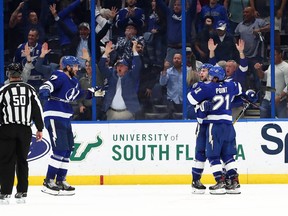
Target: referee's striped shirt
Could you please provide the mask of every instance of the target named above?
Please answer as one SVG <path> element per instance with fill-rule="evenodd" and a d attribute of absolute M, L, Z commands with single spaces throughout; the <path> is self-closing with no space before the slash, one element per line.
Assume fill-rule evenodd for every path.
<path fill-rule="evenodd" d="M 10 83 L 1 87 L 0 92 L 0 125 L 13 124 L 19 124 L 27 126 L 31 126 L 33 121 L 38 131 L 42 131 L 44 127 L 43 118 L 43 113 L 41 104 L 36 92 L 34 88 L 30 85 L 21 81 L 11 81 Z"/>

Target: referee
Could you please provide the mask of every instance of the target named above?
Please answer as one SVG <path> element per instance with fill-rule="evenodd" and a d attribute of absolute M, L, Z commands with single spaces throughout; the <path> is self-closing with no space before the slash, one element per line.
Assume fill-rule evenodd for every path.
<path fill-rule="evenodd" d="M 44 127 L 41 105 L 35 90 L 32 86 L 23 82 L 21 77 L 22 69 L 21 65 L 18 63 L 13 63 L 7 66 L 7 75 L 9 78 L 10 83 L 0 88 L 0 167 L 0 183 L 1 187 L 0 200 L 0 204 L 9 204 L 9 199 L 11 196 L 13 188 L 16 163 L 17 165 L 17 177 L 18 179 L 17 192 L 15 196 L 16 200 L 25 202 L 25 197 L 27 197 L 28 183 L 28 164 L 27 160 L 32 134 L 31 126 L 33 121 L 35 124 L 37 129 L 36 136 L 36 140 L 39 141 L 42 139 L 42 131 Z"/>

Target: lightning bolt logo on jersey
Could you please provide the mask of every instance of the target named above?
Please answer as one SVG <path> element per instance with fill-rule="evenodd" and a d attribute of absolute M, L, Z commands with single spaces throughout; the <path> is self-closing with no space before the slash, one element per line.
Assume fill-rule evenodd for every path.
<path fill-rule="evenodd" d="M 63 71 L 58 70 L 53 73 L 48 81 L 45 82 L 39 89 L 49 89 L 51 96 L 61 99 L 64 101 L 72 102 L 82 97 L 85 93 L 85 91 L 81 89 L 77 78 L 73 77 L 71 78 L 66 75 Z M 56 119 L 54 118 L 66 119 L 70 118 L 73 114 L 73 109 L 71 104 L 49 99 L 44 105 L 44 116 L 45 120 L 51 118 Z"/>

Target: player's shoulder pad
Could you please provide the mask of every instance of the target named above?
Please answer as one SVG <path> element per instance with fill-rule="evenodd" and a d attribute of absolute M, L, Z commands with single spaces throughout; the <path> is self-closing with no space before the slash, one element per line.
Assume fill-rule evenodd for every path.
<path fill-rule="evenodd" d="M 50 78 L 50 80 L 54 80 L 58 79 L 58 76 L 56 74 L 52 74 Z"/>
<path fill-rule="evenodd" d="M 50 77 L 50 80 L 55 80 L 65 76 L 67 75 L 62 71 L 57 70 L 55 71 L 54 71 Z"/>
<path fill-rule="evenodd" d="M 212 82 L 210 81 L 205 81 L 202 83 L 206 84 L 210 84 Z"/>
<path fill-rule="evenodd" d="M 194 89 L 198 87 L 199 86 L 199 82 L 197 82 L 192 85 L 192 89 Z"/>

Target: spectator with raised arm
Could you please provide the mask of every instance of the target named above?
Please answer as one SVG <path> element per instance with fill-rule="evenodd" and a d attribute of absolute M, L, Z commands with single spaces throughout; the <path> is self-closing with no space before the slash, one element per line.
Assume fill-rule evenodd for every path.
<path fill-rule="evenodd" d="M 281 95 L 281 94 L 286 87 L 288 83 L 288 63 L 284 61 L 283 61 L 281 49 L 279 47 L 275 47 L 275 52 L 274 56 L 275 62 L 275 83 L 276 93 L 275 102 L 276 116 L 279 118 L 287 118 L 287 99 L 286 95 Z M 260 117 L 263 118 L 271 118 L 271 92 L 266 90 L 264 98 L 261 104 L 262 109 L 260 109 Z M 265 71 L 262 70 L 262 64 L 257 62 L 254 66 L 260 79 L 264 81 L 266 81 L 266 85 L 270 87 L 271 87 L 271 65 L 269 65 L 268 69 Z"/>
<path fill-rule="evenodd" d="M 127 25 L 133 23 L 131 24 L 137 25 L 140 31 L 144 26 L 145 24 L 145 16 L 144 11 L 140 8 L 136 6 L 137 0 L 126 0 L 127 7 L 125 7 L 119 10 L 119 12 L 116 17 L 116 21 L 115 25 L 117 28 L 119 32 L 119 36 L 123 36 L 125 32 L 123 31 Z"/>
<path fill-rule="evenodd" d="M 275 40 L 275 46 L 280 46 L 281 44 L 281 39 L 280 35 L 282 28 L 282 20 L 283 14 L 287 0 L 274 0 L 274 10 L 275 10 L 274 15 L 274 20 Z M 255 11 L 256 18 L 257 17 L 264 19 L 269 23 L 270 23 L 270 1 L 254 0 L 250 0 L 250 4 L 251 6 Z"/>
<path fill-rule="evenodd" d="M 69 53 L 69 49 L 71 42 L 71 38 L 65 29 L 60 23 L 59 25 L 58 19 L 61 19 L 62 21 L 69 29 L 73 34 L 77 34 L 78 30 L 77 21 L 75 24 L 75 13 L 76 9 L 80 7 L 81 3 L 85 1 L 86 0 L 76 0 L 72 2 L 68 4 L 69 3 L 63 3 L 62 2 L 60 12 L 59 10 L 58 14 L 56 14 L 56 3 L 51 5 L 50 6 L 50 10 L 57 24 L 58 34 L 59 36 L 62 53 L 63 55 L 67 55 Z M 52 9 L 51 11 L 51 7 L 53 7 L 54 11 Z"/>
<path fill-rule="evenodd" d="M 164 68 L 161 72 L 159 82 L 161 86 L 166 86 L 167 90 L 167 99 L 166 103 L 168 107 L 169 118 L 173 119 L 173 113 L 178 112 L 176 113 L 181 113 L 182 111 L 183 97 L 183 76 L 182 59 L 182 55 L 179 53 L 175 53 L 173 59 L 173 64 L 171 67 L 169 62 L 167 60 L 164 64 Z"/>
<path fill-rule="evenodd" d="M 266 32 L 270 31 L 270 26 L 268 22 L 264 20 L 255 17 L 255 10 L 251 7 L 246 7 L 243 12 L 243 21 L 239 23 L 235 30 L 235 36 L 241 39 L 245 42 L 245 46 L 243 52 L 248 61 L 247 82 L 246 87 L 250 89 L 254 89 L 257 93 L 260 89 L 261 83 L 254 68 L 254 64 L 258 62 L 262 64 L 264 61 L 264 45 L 262 35 L 261 37 L 262 32 Z"/>
<path fill-rule="evenodd" d="M 192 20 L 196 12 L 196 9 L 197 1 L 193 0 L 191 4 L 187 3 L 187 8 L 183 9 L 180 0 L 176 0 L 172 9 L 167 6 L 163 0 L 156 0 L 157 6 L 159 6 L 164 13 L 165 13 L 167 25 L 167 47 L 165 61 L 168 61 L 172 66 L 173 62 L 174 54 L 177 53 L 181 53 L 182 49 L 182 46 L 186 46 L 191 47 L 192 40 L 191 36 Z M 185 11 L 186 19 L 186 44 L 182 45 L 182 10 L 186 10 Z"/>
<path fill-rule="evenodd" d="M 213 34 L 211 39 L 208 40 L 211 41 L 211 40 L 217 45 L 215 50 L 214 51 L 216 61 L 225 60 L 225 61 L 233 59 L 237 62 L 239 62 L 239 54 L 235 44 L 236 44 L 236 41 L 233 35 L 227 31 L 227 23 L 223 20 L 221 20 L 217 22 L 216 26 L 216 30 L 215 34 Z"/>
<path fill-rule="evenodd" d="M 210 0 L 209 3 L 209 4 L 203 6 L 200 13 L 199 14 L 198 19 L 199 17 L 198 24 L 198 32 L 202 30 L 204 26 L 205 17 L 210 16 L 212 16 L 214 20 L 213 27 L 216 28 L 216 25 L 219 20 L 222 20 L 226 22 L 224 23 L 228 23 L 229 19 L 228 18 L 227 10 L 226 9 L 223 5 L 219 4 L 217 0 Z M 227 26 L 227 30 L 230 31 L 229 26 Z"/>
<path fill-rule="evenodd" d="M 137 43 L 141 43 L 144 47 L 145 45 L 145 44 L 143 36 L 139 35 L 138 32 L 139 30 L 137 25 L 133 23 L 129 23 L 125 28 L 125 36 L 121 37 L 118 37 L 115 46 L 114 52 L 112 52 L 110 57 L 112 62 L 116 62 L 119 59 L 125 59 L 125 60 L 128 64 L 130 68 L 132 64 L 133 51 L 132 50 L 133 46 L 133 42 L 136 41 Z"/>
<path fill-rule="evenodd" d="M 238 64 L 235 60 L 231 59 L 226 61 L 225 67 L 226 81 L 236 81 L 240 83 L 244 93 L 247 89 L 246 84 L 246 73 L 248 70 L 248 63 L 243 51 L 244 51 L 245 43 L 243 40 L 239 39 L 238 43 L 235 44 L 237 49 L 239 53 L 240 58 L 239 65 Z M 231 104 L 232 108 L 232 116 L 234 120 L 236 117 L 240 112 L 243 108 L 243 100 L 240 99 L 242 98 L 238 98 L 233 100 Z M 215 58 L 215 51 L 214 51 L 217 46 L 213 43 L 212 38 L 209 42 L 209 54 L 210 58 L 209 62 L 214 65 L 218 62 Z"/>
<path fill-rule="evenodd" d="M 208 40 L 213 37 L 211 36 L 214 34 L 215 30 L 213 27 L 214 18 L 211 16 L 207 16 L 206 18 L 205 16 L 205 20 L 203 29 L 199 32 L 197 34 L 196 39 L 194 44 L 196 52 L 198 59 L 202 62 L 207 62 L 209 61 L 209 57 Z"/>
<path fill-rule="evenodd" d="M 48 43 L 44 42 L 41 48 L 41 53 L 39 57 L 37 59 L 35 65 L 35 70 L 40 72 L 43 74 L 44 78 L 44 80 L 47 80 L 50 76 L 52 72 L 60 68 L 61 66 L 61 59 L 59 59 L 59 63 L 56 63 L 52 62 L 47 65 L 45 61 L 46 57 L 47 54 L 50 53 L 51 49 L 49 49 L 48 44 Z"/>
<path fill-rule="evenodd" d="M 151 35 L 151 39 L 145 41 L 149 60 L 151 65 L 156 65 L 162 67 L 164 60 L 165 55 L 164 53 L 166 49 L 165 39 L 166 35 L 166 19 L 163 12 L 158 5 L 157 6 L 156 0 L 151 0 L 151 8 L 149 12 L 149 15 L 147 19 L 147 30 Z"/>
<path fill-rule="evenodd" d="M 23 68 L 26 63 L 31 63 L 33 64 L 33 68 L 31 68 L 31 74 L 28 79 L 28 83 L 32 85 L 34 88 L 38 89 L 43 82 L 44 75 L 42 71 L 38 71 L 34 68 L 37 58 L 40 56 L 41 52 L 42 44 L 38 42 L 39 38 L 39 33 L 37 29 L 31 29 L 28 35 L 27 42 L 20 44 L 17 49 L 14 56 L 14 62 L 22 63 Z M 29 61 L 26 57 L 27 55 L 25 51 L 25 46 L 28 46 L 30 51 L 30 55 L 31 59 Z"/>
<path fill-rule="evenodd" d="M 242 11 L 243 11 L 245 7 L 249 6 L 249 1 L 251 0 L 224 0 L 224 6 L 227 10 L 229 12 L 228 17 L 229 15 L 229 23 L 230 31 L 233 35 L 235 30 L 235 29 L 240 22 L 243 21 L 243 17 L 242 13 L 239 12 Z"/>
<path fill-rule="evenodd" d="M 47 18 L 49 13 L 49 8 L 47 0 L 42 0 L 40 3 L 40 17 L 36 11 L 32 9 L 32 6 L 29 1 L 25 0 L 24 5 L 22 9 L 23 20 L 23 24 L 25 28 L 25 30 L 24 34 L 27 35 L 31 29 L 37 29 L 39 37 L 39 42 L 42 43 L 47 39 L 45 29 L 48 22 Z"/>
<path fill-rule="evenodd" d="M 71 40 L 71 43 L 67 52 L 71 55 L 76 56 L 80 61 L 80 66 L 85 69 L 85 60 L 84 60 L 80 57 L 83 56 L 83 55 L 82 51 L 84 47 L 88 52 L 90 56 L 91 54 L 91 47 L 92 43 L 90 38 L 90 34 L 91 32 L 89 23 L 85 22 L 80 23 L 78 26 L 78 31 L 75 33 L 69 30 L 68 26 L 63 22 L 57 14 L 56 8 L 56 4 L 50 6 L 50 10 L 55 19 L 62 28 L 64 30 Z M 113 20 L 117 13 L 117 9 L 116 8 L 112 8 L 110 14 L 110 18 L 106 23 L 102 29 L 96 34 L 96 44 L 95 42 L 96 50 L 96 61 L 98 62 L 101 56 L 101 50 L 100 46 L 101 44 L 101 40 L 106 34 L 110 28 L 113 22 Z M 81 78 L 85 73 L 85 71 L 80 71 L 82 72 L 80 76 Z"/>
<path fill-rule="evenodd" d="M 8 36 L 9 34 L 8 46 L 7 46 L 9 50 L 9 58 L 11 59 L 5 59 L 5 61 L 8 61 L 12 59 L 14 55 L 15 50 L 16 50 L 18 45 L 24 42 L 26 37 L 25 34 L 25 27 L 23 22 L 23 18 L 22 9 L 24 5 L 24 1 L 22 2 L 20 2 L 16 9 L 13 12 L 10 17 L 9 24 L 9 31 Z"/>
<path fill-rule="evenodd" d="M 110 68 L 106 63 L 107 58 L 113 50 L 113 45 L 111 41 L 106 44 L 105 51 L 101 58 L 99 62 L 99 69 L 103 76 L 108 82 L 108 88 L 104 98 L 103 109 L 107 116 L 107 120 L 135 120 L 135 114 L 140 110 L 140 106 L 137 94 L 140 76 L 141 66 L 141 60 L 136 48 L 137 44 L 137 41 L 132 41 L 133 45 L 132 47 L 133 55 L 132 66 L 130 69 L 129 65 L 125 59 L 118 60 L 114 68 Z"/>

